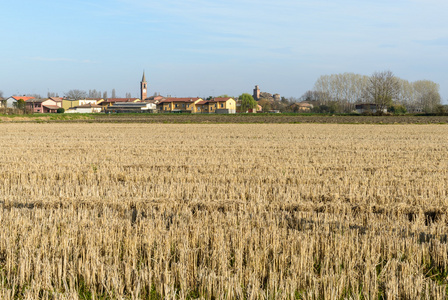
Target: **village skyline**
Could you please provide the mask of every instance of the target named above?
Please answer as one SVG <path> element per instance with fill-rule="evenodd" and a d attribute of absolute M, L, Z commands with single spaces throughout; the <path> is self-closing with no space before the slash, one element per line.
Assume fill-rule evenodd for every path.
<path fill-rule="evenodd" d="M 12 95 L 57 93 L 61 96 L 72 89 L 107 91 L 116 90 L 116 96 L 139 95 L 139 88 L 135 85 L 136 75 L 145 70 L 149 85 L 149 95 L 156 92 L 162 95 L 204 97 L 226 94 L 234 96 L 250 91 L 254 85 L 260 85 L 264 90 L 284 96 L 298 98 L 313 87 L 319 76 L 349 72 L 369 76 L 377 71 L 392 70 L 396 76 L 410 81 L 429 80 L 439 84 L 442 102 L 447 103 L 448 83 L 446 52 L 448 45 L 448 26 L 444 20 L 444 14 L 448 7 L 448 2 L 436 0 L 364 1 L 355 5 L 349 0 L 292 1 L 282 0 L 272 3 L 268 1 L 179 1 L 171 0 L 160 2 L 139 0 L 89 1 L 57 1 L 53 0 L 29 1 L 1 3 L 2 14 L 0 38 L 3 42 L 0 58 L 0 88 L 5 98 Z"/>

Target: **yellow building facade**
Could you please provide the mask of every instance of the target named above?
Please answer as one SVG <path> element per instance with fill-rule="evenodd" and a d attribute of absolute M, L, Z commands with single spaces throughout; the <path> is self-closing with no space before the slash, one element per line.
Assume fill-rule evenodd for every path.
<path fill-rule="evenodd" d="M 161 101 L 158 105 L 160 110 L 163 112 L 187 112 L 196 113 L 197 109 L 196 104 L 202 101 L 204 101 L 200 98 L 165 98 L 165 99 Z"/>
<path fill-rule="evenodd" d="M 208 100 L 204 100 L 201 98 L 167 98 L 162 101 L 158 104 L 158 109 L 163 112 L 179 112 L 202 113 L 236 113 L 236 101 L 230 97 L 225 98 L 215 98 Z"/>
<path fill-rule="evenodd" d="M 62 99 L 62 107 L 66 110 L 73 107 L 84 105 L 88 104 L 95 105 L 102 101 L 103 101 L 103 99 L 99 99 L 95 98 L 96 99 L 91 98 L 89 99 L 80 99 L 76 100 L 66 99 Z"/>

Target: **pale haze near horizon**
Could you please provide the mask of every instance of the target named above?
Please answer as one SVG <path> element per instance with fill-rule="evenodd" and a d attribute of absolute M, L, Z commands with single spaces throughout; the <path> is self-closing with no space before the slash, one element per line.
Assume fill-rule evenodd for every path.
<path fill-rule="evenodd" d="M 2 43 L 0 59 L 0 89 L 6 97 L 13 95 L 57 93 L 61 96 L 71 89 L 107 91 L 110 98 L 112 88 L 121 97 L 130 92 L 133 97 L 139 97 L 139 84 L 144 69 L 149 87 L 148 95 L 155 93 L 180 97 L 205 97 L 225 94 L 237 96 L 245 92 L 251 93 L 255 85 L 259 85 L 262 91 L 297 98 L 312 88 L 319 76 L 347 72 L 369 75 L 376 71 L 390 70 L 398 77 L 411 81 L 430 80 L 439 84 L 443 102 L 447 103 L 448 91 L 447 55 L 448 45 L 448 26 L 445 17 L 448 7 L 448 1 L 429 0 L 365 1 L 331 1 L 327 0 L 307 1 L 280 0 L 276 1 L 227 0 L 223 1 L 177 0 L 157 1 L 130 0 L 104 1 L 57 1 L 53 0 L 35 1 L 26 0 L 21 2 L 3 1 L 0 5 L 0 39 Z"/>

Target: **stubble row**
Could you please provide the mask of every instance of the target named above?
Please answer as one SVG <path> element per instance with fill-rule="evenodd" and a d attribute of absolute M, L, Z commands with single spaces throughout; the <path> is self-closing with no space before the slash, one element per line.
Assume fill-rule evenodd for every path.
<path fill-rule="evenodd" d="M 447 254 L 447 182 L 446 138 L 448 127 L 441 125 L 270 125 L 104 124 L 5 124 L 2 128 L 0 150 L 0 299 L 50 299 L 121 298 L 128 299 L 186 298 L 251 299 L 421 298 L 440 299 L 446 298 Z"/>

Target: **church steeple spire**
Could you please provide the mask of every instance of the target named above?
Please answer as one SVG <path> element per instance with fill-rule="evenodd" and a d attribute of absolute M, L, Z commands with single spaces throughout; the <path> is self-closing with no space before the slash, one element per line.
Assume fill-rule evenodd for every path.
<path fill-rule="evenodd" d="M 141 101 L 144 101 L 147 97 L 147 84 L 145 76 L 145 72 L 143 70 L 143 74 L 140 88 L 141 92 Z"/>

